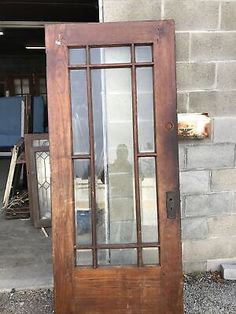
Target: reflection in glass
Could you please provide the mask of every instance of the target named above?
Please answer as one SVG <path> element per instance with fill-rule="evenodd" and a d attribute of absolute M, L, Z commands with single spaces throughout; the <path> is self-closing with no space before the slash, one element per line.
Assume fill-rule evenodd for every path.
<path fill-rule="evenodd" d="M 37 179 L 38 189 L 39 207 L 39 211 L 40 219 L 50 219 L 51 217 L 51 207 L 50 186 L 50 163 L 49 152 L 36 152 L 35 155 L 36 165 Z"/>
<path fill-rule="evenodd" d="M 155 151 L 154 138 L 154 129 L 153 106 L 153 76 L 152 67 L 139 67 L 136 69 L 137 91 L 137 104 L 138 124 L 138 128 L 139 152 L 151 152 Z"/>
<path fill-rule="evenodd" d="M 87 95 L 86 70 L 73 70 L 70 72 L 71 92 L 71 96 L 72 118 L 73 145 L 73 150 L 74 154 L 80 153 L 83 154 L 89 153 L 89 135 L 88 112 Z"/>
<path fill-rule="evenodd" d="M 157 214 L 157 205 L 156 184 L 155 157 L 143 157 L 139 159 L 139 164 L 140 198 L 141 221 L 142 237 L 142 242 L 158 242 L 158 237 Z"/>
<path fill-rule="evenodd" d="M 29 79 L 22 79 L 22 94 L 25 94 L 23 95 L 28 94 L 29 94 Z"/>
<path fill-rule="evenodd" d="M 89 160 L 74 160 L 74 187 L 75 209 L 75 215 L 76 237 L 76 243 L 80 245 L 83 244 L 92 244 L 91 212 L 90 197 L 90 164 Z"/>
<path fill-rule="evenodd" d="M 97 64 L 116 63 L 127 63 L 131 62 L 131 58 L 130 47 L 124 46 L 122 47 L 115 47 L 95 48 L 91 48 L 90 51 L 91 64 Z"/>
<path fill-rule="evenodd" d="M 20 79 L 14 79 L 14 87 L 15 95 L 24 95 L 29 94 L 30 90 L 30 88 L 29 79 L 27 78 L 24 78 Z"/>
<path fill-rule="evenodd" d="M 40 139 L 38 140 L 33 140 L 33 147 L 43 147 L 41 146 L 45 147 L 49 146 L 49 140 L 47 139 Z"/>
<path fill-rule="evenodd" d="M 102 250 L 98 250 L 98 265 L 101 266 L 111 266 L 130 265 L 137 265 L 137 249 L 100 249 Z"/>
<path fill-rule="evenodd" d="M 92 70 L 92 91 L 95 143 L 96 180 L 97 196 L 96 200 L 97 222 L 97 239 L 98 243 L 125 243 L 136 242 L 136 228 L 135 205 L 133 157 L 133 141 L 132 108 L 131 75 L 130 69 L 122 69 Z"/>
<path fill-rule="evenodd" d="M 69 63 L 70 65 L 85 64 L 86 62 L 86 50 L 83 48 L 73 48 L 69 49 Z"/>
<path fill-rule="evenodd" d="M 22 94 L 21 87 L 21 80 L 19 79 L 14 79 L 14 86 L 15 90 L 14 90 L 16 95 L 21 95 Z"/>
<path fill-rule="evenodd" d="M 152 62 L 152 46 L 147 46 L 149 45 L 143 46 L 139 46 L 138 44 L 135 48 L 135 61 L 138 62 Z"/>
<path fill-rule="evenodd" d="M 160 263 L 159 258 L 159 249 L 157 248 L 143 248 L 142 252 L 143 260 L 143 264 L 146 265 L 155 265 Z"/>
<path fill-rule="evenodd" d="M 92 250 L 88 250 L 88 249 L 86 250 L 77 250 L 76 253 L 76 266 L 92 266 L 93 262 L 92 264 Z"/>

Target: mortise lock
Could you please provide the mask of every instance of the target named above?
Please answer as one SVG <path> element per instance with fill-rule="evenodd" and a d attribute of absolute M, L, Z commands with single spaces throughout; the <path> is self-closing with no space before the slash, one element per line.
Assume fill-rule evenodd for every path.
<path fill-rule="evenodd" d="M 177 210 L 179 210 L 180 201 L 179 198 L 179 191 L 168 191 L 170 192 L 166 192 L 166 199 L 167 217 L 169 219 L 174 219 L 176 218 L 176 214 Z"/>

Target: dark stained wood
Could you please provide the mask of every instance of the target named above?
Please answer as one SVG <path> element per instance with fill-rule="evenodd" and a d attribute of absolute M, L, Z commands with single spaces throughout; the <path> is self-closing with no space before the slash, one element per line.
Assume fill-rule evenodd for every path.
<path fill-rule="evenodd" d="M 167 219 L 166 196 L 166 191 L 179 191 L 179 173 L 178 162 L 177 127 L 176 102 L 175 53 L 175 45 L 174 22 L 170 20 L 162 23 L 164 24 L 158 26 L 159 30 L 158 41 L 155 41 L 154 48 L 154 70 L 156 126 L 156 137 L 158 157 L 157 169 L 158 173 L 158 190 L 159 212 L 160 235 L 161 249 L 161 259 L 162 271 L 161 275 L 162 289 L 162 305 L 167 313 L 183 313 L 182 296 L 182 267 L 182 260 L 180 236 L 180 207 L 177 208 L 177 219 Z M 174 128 L 170 129 L 166 125 L 170 122 L 173 123 Z"/>
<path fill-rule="evenodd" d="M 168 313 L 166 312 L 162 312 L 160 300 L 161 296 L 160 268 L 155 267 L 129 268 L 128 267 L 124 268 L 113 267 L 111 268 L 100 268 L 95 270 L 87 269 L 88 270 L 77 269 L 74 276 L 74 289 L 76 292 L 74 299 L 74 312 L 71 313 L 100 314 L 102 313 L 107 314 L 125 314 L 129 313 L 136 314 Z"/>
<path fill-rule="evenodd" d="M 68 67 L 69 69 L 86 68 L 88 67 L 92 69 L 96 69 L 103 68 L 101 69 L 112 68 L 130 68 L 135 65 L 141 66 L 144 67 L 149 66 L 155 64 L 152 62 L 132 62 L 128 63 L 116 63 L 112 64 L 108 63 L 104 64 L 98 64 L 80 65 L 71 65 Z"/>
<path fill-rule="evenodd" d="M 48 134 L 44 133 L 42 134 L 26 134 L 24 139 L 25 143 L 25 154 L 27 173 L 27 178 L 29 198 L 30 212 L 31 219 L 33 224 L 36 228 L 47 227 L 51 227 L 51 219 L 40 219 L 40 208 L 38 192 L 37 170 L 35 156 L 35 152 L 44 152 L 42 151 L 49 152 L 49 146 L 33 146 L 33 140 L 48 140 Z"/>
<path fill-rule="evenodd" d="M 166 191 L 179 190 L 176 109 L 175 60 L 174 33 L 174 22 L 170 21 L 161 21 L 88 24 L 66 24 L 50 25 L 46 27 L 47 67 L 51 166 L 52 176 L 52 197 L 53 251 L 55 294 L 55 306 L 56 314 L 127 314 L 179 314 L 183 313 L 180 229 L 180 221 L 179 204 L 177 204 L 177 219 L 167 219 L 166 198 Z M 101 267 L 96 269 L 75 267 L 75 253 L 73 191 L 73 176 L 72 161 L 73 157 L 72 146 L 70 96 L 68 69 L 68 47 L 77 47 L 91 45 L 125 45 L 134 43 L 152 44 L 154 52 L 154 84 L 156 143 L 157 156 L 156 160 L 158 180 L 157 188 L 159 212 L 160 260 L 160 266 L 132 267 Z M 168 128 L 169 122 L 173 123 L 173 128 Z M 136 149 L 136 159 L 138 154 Z"/>
<path fill-rule="evenodd" d="M 151 242 L 147 242 L 143 243 L 129 243 L 121 244 L 123 243 L 115 244 L 99 244 L 95 245 L 95 247 L 95 248 L 100 249 L 106 249 L 104 248 L 111 249 L 115 249 L 130 248 L 153 247 L 160 247 L 160 245 L 159 243 Z M 90 245 L 75 245 L 74 248 L 83 249 L 92 249 L 94 246 Z"/>
<path fill-rule="evenodd" d="M 57 27 L 46 27 L 47 67 L 48 102 L 49 130 L 51 168 L 52 184 L 51 188 L 52 202 L 52 233 L 53 243 L 52 247 L 53 253 L 53 260 L 55 308 L 56 314 L 72 314 L 73 294 L 73 288 L 72 283 L 74 267 L 74 227 L 73 198 L 72 171 L 73 173 L 71 158 L 72 153 L 71 132 L 71 128 L 69 122 L 71 118 L 69 94 L 70 96 L 69 80 L 67 68 L 67 48 L 65 45 L 61 46 L 56 45 L 55 41 L 58 37 Z"/>

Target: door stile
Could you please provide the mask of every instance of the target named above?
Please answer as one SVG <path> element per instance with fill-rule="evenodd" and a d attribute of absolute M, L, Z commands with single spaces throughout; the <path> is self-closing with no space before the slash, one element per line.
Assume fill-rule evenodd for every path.
<path fill-rule="evenodd" d="M 179 195 L 179 179 L 178 156 L 177 123 L 176 103 L 175 62 L 175 43 L 174 20 L 166 21 L 165 27 L 160 26 L 157 35 L 157 39 L 154 45 L 154 61 L 155 99 L 156 105 L 155 110 L 157 133 L 156 144 L 158 153 L 158 189 L 160 226 L 161 260 L 161 268 L 162 296 L 161 300 L 164 313 L 183 313 L 182 294 L 182 272 L 180 232 L 180 208 L 179 203 L 175 204 L 176 218 L 172 219 L 167 218 L 166 192 L 171 191 L 176 191 Z M 172 296 L 171 303 L 166 295 Z"/>
<path fill-rule="evenodd" d="M 71 115 L 70 104 L 70 93 L 67 63 L 68 58 L 66 45 L 62 42 L 57 42 L 58 33 L 63 32 L 63 27 L 47 26 L 51 30 L 46 32 L 47 60 L 47 78 L 48 100 L 52 105 L 48 107 L 49 125 L 50 156 L 51 160 L 52 192 L 52 243 L 53 267 L 54 277 L 55 311 L 57 314 L 72 313 L 71 304 L 71 296 L 73 292 L 72 284 L 74 261 L 74 222 L 73 191 L 72 164 L 71 160 L 72 150 L 72 144 L 71 140 L 72 136 L 70 120 Z"/>

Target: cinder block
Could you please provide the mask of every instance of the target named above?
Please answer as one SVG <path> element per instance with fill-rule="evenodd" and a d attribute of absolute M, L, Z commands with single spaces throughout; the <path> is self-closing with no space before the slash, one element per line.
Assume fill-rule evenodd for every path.
<path fill-rule="evenodd" d="M 180 173 L 180 189 L 181 193 L 185 194 L 202 193 L 207 192 L 209 189 L 209 171 L 185 171 Z"/>
<path fill-rule="evenodd" d="M 212 171 L 212 175 L 211 190 L 214 191 L 236 191 L 236 168 L 232 168 L 234 169 L 226 169 L 214 170 Z"/>
<path fill-rule="evenodd" d="M 184 260 L 198 261 L 202 261 L 210 259 L 216 259 L 224 257 L 227 258 L 236 257 L 236 247 L 235 243 L 236 239 L 236 236 L 232 237 L 222 236 L 224 237 L 217 237 L 209 239 L 199 240 L 185 240 L 183 246 L 183 252 Z"/>
<path fill-rule="evenodd" d="M 206 271 L 207 266 L 206 265 L 206 261 L 190 262 L 192 261 L 183 261 L 183 269 L 184 273 L 189 273 L 198 272 L 202 272 Z M 191 257 L 186 257 L 189 259 L 191 259 Z"/>
<path fill-rule="evenodd" d="M 236 61 L 235 62 L 231 62 L 221 63 L 218 64 L 217 79 L 217 89 L 236 89 Z M 235 21 L 236 19 L 236 14 L 235 16 Z M 236 55 L 235 58 L 236 59 Z"/>
<path fill-rule="evenodd" d="M 211 259 L 207 260 L 207 269 L 205 270 L 210 271 L 220 271 L 221 269 L 221 264 L 225 263 L 229 263 L 236 262 L 236 257 L 234 258 L 225 258 L 215 259 Z"/>
<path fill-rule="evenodd" d="M 232 213 L 236 213 L 236 193 L 233 193 L 233 206 Z"/>
<path fill-rule="evenodd" d="M 186 196 L 185 203 L 185 216 L 188 217 L 204 216 L 221 215 L 225 213 L 229 213 L 233 212 L 233 194 L 228 192 L 224 192 L 222 193 L 215 193 L 203 195 L 196 195 Z"/>
<path fill-rule="evenodd" d="M 178 113 L 185 113 L 187 112 L 188 100 L 188 93 L 177 93 L 177 109 Z"/>
<path fill-rule="evenodd" d="M 234 263 L 230 264 L 223 264 L 221 265 L 221 269 L 222 275 L 225 280 L 236 280 L 236 262 L 233 264 Z"/>
<path fill-rule="evenodd" d="M 234 214 L 231 215 L 214 217 L 210 217 L 207 219 L 208 223 L 209 233 L 209 237 L 222 236 L 226 235 L 228 236 L 232 236 L 236 235 L 236 215 Z"/>
<path fill-rule="evenodd" d="M 202 92 L 191 92 L 189 95 L 189 112 L 208 112 L 211 117 L 218 116 L 236 115 L 236 91 L 204 91 Z"/>
<path fill-rule="evenodd" d="M 236 143 L 236 117 L 221 117 L 223 118 L 218 117 L 216 118 L 214 118 L 214 132 L 213 141 L 216 143 L 223 143 L 227 142 L 230 143 Z"/>
<path fill-rule="evenodd" d="M 189 59 L 189 49 L 190 37 L 189 33 L 176 33 L 176 61 L 188 61 Z"/>
<path fill-rule="evenodd" d="M 113 0 L 103 0 L 104 10 L 104 22 L 115 21 L 122 21 L 145 20 L 151 20 L 160 19 L 161 15 L 161 0 L 152 0 L 148 1 L 144 0 L 138 0 L 138 4 L 136 0 L 119 0 L 121 1 Z"/>
<path fill-rule="evenodd" d="M 219 5 L 218 1 L 216 2 L 209 1 L 179 0 L 178 1 L 174 0 L 166 0 L 164 10 L 164 18 L 171 18 L 175 19 L 176 25 L 176 30 L 212 30 L 217 29 L 218 23 L 218 15 Z"/>
<path fill-rule="evenodd" d="M 205 145 L 187 146 L 187 168 L 190 169 L 198 168 L 207 169 L 219 168 L 228 167 L 233 167 L 235 158 L 235 144 L 213 144 L 209 145 Z"/>
<path fill-rule="evenodd" d="M 236 2 L 230 2 L 228 1 L 224 2 L 223 0 L 222 4 L 221 13 L 221 29 L 226 30 L 236 30 Z"/>
<path fill-rule="evenodd" d="M 207 219 L 205 218 L 189 218 L 187 219 L 182 219 L 181 223 L 182 233 L 182 239 L 184 240 L 199 239 L 203 239 L 207 238 L 208 234 L 208 230 Z"/>
<path fill-rule="evenodd" d="M 209 89 L 213 88 L 215 81 L 215 64 L 213 63 L 209 64 L 205 63 L 181 63 L 177 64 L 177 86 L 178 90 L 190 90 L 188 91 L 203 89 Z"/>
<path fill-rule="evenodd" d="M 179 167 L 180 169 L 184 169 L 185 167 L 185 149 L 184 145 L 179 145 Z"/>
<path fill-rule="evenodd" d="M 207 32 L 205 33 L 193 33 L 191 43 L 191 53 L 190 60 L 195 62 L 200 61 L 212 61 L 223 60 L 221 61 L 230 60 L 235 60 L 236 52 L 236 36 L 234 32 Z"/>

